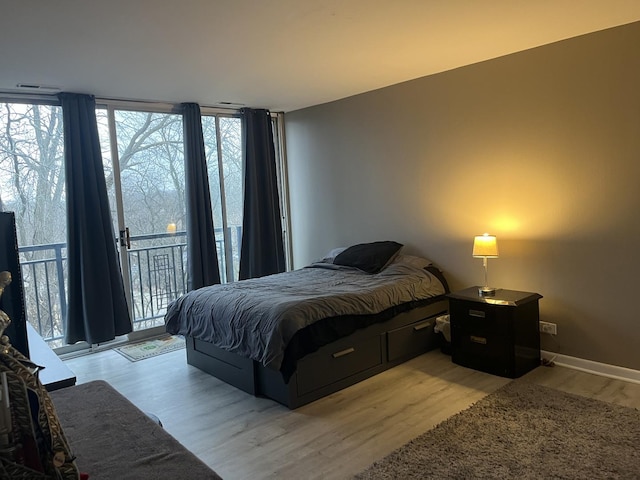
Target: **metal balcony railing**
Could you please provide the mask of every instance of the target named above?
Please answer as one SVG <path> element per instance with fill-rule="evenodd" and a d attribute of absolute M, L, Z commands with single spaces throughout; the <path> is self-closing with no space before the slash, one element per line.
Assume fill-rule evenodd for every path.
<path fill-rule="evenodd" d="M 164 325 L 163 318 L 169 303 L 187 291 L 187 281 L 186 232 L 177 232 L 136 236 L 130 237 L 134 248 L 128 250 L 131 304 L 134 331 Z M 19 252 L 24 287 L 26 318 L 52 348 L 63 346 L 64 331 L 67 311 L 67 268 L 66 243 L 19 247 Z M 227 250 L 231 254 L 228 259 L 225 251 L 222 229 L 216 229 L 216 245 L 222 283 L 228 282 L 225 265 L 228 260 L 231 272 L 236 272 L 239 261 L 239 243 L 241 236 L 241 226 L 228 227 L 228 237 L 231 244 Z"/>
<path fill-rule="evenodd" d="M 66 317 L 67 307 L 66 282 L 67 278 L 66 263 L 66 242 L 53 244 L 28 246 L 19 248 L 21 270 L 24 290 L 26 318 L 47 342 L 54 342 L 63 339 L 63 321 Z"/>

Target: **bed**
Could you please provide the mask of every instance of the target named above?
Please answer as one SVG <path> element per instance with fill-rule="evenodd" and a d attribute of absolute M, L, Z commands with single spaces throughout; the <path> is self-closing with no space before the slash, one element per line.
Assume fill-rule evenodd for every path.
<path fill-rule="evenodd" d="M 448 286 L 440 271 L 428 260 L 418 257 L 398 254 L 403 245 L 393 242 L 374 242 L 335 250 L 305 268 L 260 278 L 206 287 L 187 293 L 170 304 L 165 319 L 168 333 L 185 335 L 189 363 L 251 394 L 269 397 L 292 409 L 304 405 L 383 371 L 436 347 L 438 342 L 433 329 L 436 317 L 447 311 Z"/>

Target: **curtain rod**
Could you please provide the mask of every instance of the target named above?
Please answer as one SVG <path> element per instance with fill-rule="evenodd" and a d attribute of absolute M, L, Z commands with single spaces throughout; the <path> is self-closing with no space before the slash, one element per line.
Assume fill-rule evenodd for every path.
<path fill-rule="evenodd" d="M 0 90 L 0 100 L 8 103 L 11 101 L 18 103 L 36 102 L 46 104 L 59 104 L 59 100 L 55 94 L 22 93 L 13 91 L 6 91 Z"/>
<path fill-rule="evenodd" d="M 178 113 L 180 109 L 180 103 L 160 102 L 156 101 L 134 100 L 128 100 L 110 97 L 96 97 L 95 98 L 97 105 L 125 109 L 135 110 L 154 111 L 162 113 L 171 112 Z M 57 94 L 28 93 L 12 91 L 6 91 L 0 90 L 0 101 L 12 101 L 20 103 L 34 102 L 46 104 L 59 104 Z M 234 116 L 240 114 L 241 108 L 235 108 L 216 106 L 200 105 L 201 111 L 205 114 L 220 114 Z M 270 111 L 272 117 L 280 114 L 283 112 L 274 112 Z"/>
<path fill-rule="evenodd" d="M 161 113 L 181 113 L 181 103 L 161 102 L 156 101 L 134 100 L 128 100 L 109 97 L 96 97 L 96 105 L 102 106 L 106 106 L 118 109 L 128 110 L 149 111 Z M 221 107 L 204 106 L 200 104 L 201 112 L 211 114 L 222 114 L 231 116 L 240 114 L 240 109 L 236 109 Z"/>

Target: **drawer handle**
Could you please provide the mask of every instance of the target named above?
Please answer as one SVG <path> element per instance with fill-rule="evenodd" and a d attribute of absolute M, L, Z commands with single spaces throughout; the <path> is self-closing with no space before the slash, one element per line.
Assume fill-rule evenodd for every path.
<path fill-rule="evenodd" d="M 485 318 L 485 314 L 486 315 L 484 311 L 474 310 L 469 310 L 469 316 L 480 318 Z"/>
<path fill-rule="evenodd" d="M 339 358 L 350 354 L 354 352 L 355 352 L 355 348 L 351 347 L 350 347 L 346 349 L 332 354 L 333 358 Z"/>
<path fill-rule="evenodd" d="M 486 337 L 482 337 L 476 336 L 471 335 L 470 338 L 471 341 L 475 343 L 486 345 L 487 344 L 487 340 Z"/>
<path fill-rule="evenodd" d="M 417 332 L 429 327 L 432 326 L 432 322 L 430 321 L 426 321 L 412 327 L 414 328 L 412 329 Z"/>

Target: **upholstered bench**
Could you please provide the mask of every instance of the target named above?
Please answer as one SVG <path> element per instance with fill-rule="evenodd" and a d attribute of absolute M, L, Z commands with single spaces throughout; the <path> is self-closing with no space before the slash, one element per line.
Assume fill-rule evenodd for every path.
<path fill-rule="evenodd" d="M 79 470 L 88 474 L 90 480 L 161 479 L 221 479 L 218 475 L 150 418 L 104 381 L 95 381 L 50 392 L 64 432 L 76 460 Z"/>

